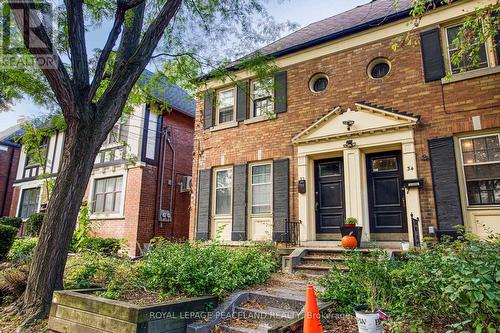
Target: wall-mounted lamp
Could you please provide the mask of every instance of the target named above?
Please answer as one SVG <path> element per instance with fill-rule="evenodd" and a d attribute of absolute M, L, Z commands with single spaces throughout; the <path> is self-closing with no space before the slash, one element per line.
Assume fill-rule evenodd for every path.
<path fill-rule="evenodd" d="M 347 140 L 345 144 L 343 146 L 346 148 L 352 148 L 356 146 L 356 143 L 352 141 L 354 140 Z"/>
<path fill-rule="evenodd" d="M 347 130 L 350 131 L 351 129 L 351 128 L 355 122 L 354 120 L 345 120 L 344 122 L 343 120 L 343 125 L 347 126 Z"/>

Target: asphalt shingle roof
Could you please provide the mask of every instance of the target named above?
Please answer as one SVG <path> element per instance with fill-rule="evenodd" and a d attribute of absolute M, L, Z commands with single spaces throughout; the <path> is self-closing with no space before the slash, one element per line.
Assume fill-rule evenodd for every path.
<path fill-rule="evenodd" d="M 195 101 L 187 92 L 177 85 L 172 83 L 166 82 L 166 80 L 162 80 L 162 88 L 154 89 L 150 92 L 152 96 L 160 101 L 164 101 L 171 107 L 182 113 L 194 118 L 196 105 Z M 142 74 L 141 78 L 137 81 L 141 85 L 146 85 L 152 78 L 155 74 L 146 69 Z"/>

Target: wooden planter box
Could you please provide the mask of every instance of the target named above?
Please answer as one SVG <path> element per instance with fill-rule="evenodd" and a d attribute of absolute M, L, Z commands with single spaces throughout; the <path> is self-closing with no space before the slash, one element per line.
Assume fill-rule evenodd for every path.
<path fill-rule="evenodd" d="M 49 329 L 57 332 L 70 333 L 149 333 L 184 332 L 188 324 L 201 319 L 211 310 L 217 306 L 217 298 L 209 296 L 165 303 L 143 306 L 102 298 L 91 294 L 100 289 L 56 291 L 53 296 L 48 325 Z"/>

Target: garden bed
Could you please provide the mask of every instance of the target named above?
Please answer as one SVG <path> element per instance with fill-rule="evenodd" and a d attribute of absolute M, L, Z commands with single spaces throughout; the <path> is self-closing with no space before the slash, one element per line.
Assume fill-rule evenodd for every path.
<path fill-rule="evenodd" d="M 86 289 L 82 290 L 55 291 L 48 323 L 48 328 L 58 332 L 72 333 L 93 332 L 124 333 L 147 332 L 162 333 L 178 331 L 183 329 L 190 323 L 206 316 L 208 311 L 216 307 L 218 302 L 217 298 L 211 296 L 168 301 L 160 304 L 146 305 L 138 305 L 126 302 L 99 297 L 94 294 L 99 289 Z"/>

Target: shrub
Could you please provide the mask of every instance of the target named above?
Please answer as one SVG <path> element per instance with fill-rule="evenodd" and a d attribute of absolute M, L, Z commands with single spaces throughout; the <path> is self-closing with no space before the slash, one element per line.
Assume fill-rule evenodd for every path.
<path fill-rule="evenodd" d="M 18 231 L 18 229 L 12 226 L 0 224 L 0 260 L 4 259 L 8 253 L 13 243 Z"/>
<path fill-rule="evenodd" d="M 87 288 L 97 286 L 107 288 L 101 295 L 108 298 L 115 298 L 127 291 L 136 287 L 137 280 L 135 266 L 133 262 L 129 258 L 108 257 L 98 253 L 86 252 L 69 258 L 65 271 L 64 283 L 65 289 L 74 289 Z"/>
<path fill-rule="evenodd" d="M 22 219 L 18 217 L 14 217 L 5 216 L 1 217 L 0 218 L 0 224 L 7 225 L 14 227 L 19 229 L 22 223 Z"/>
<path fill-rule="evenodd" d="M 44 216 L 44 214 L 42 213 L 35 213 L 31 215 L 30 215 L 26 222 L 26 232 L 28 236 L 30 236 L 35 237 L 39 235 L 41 228 Z"/>
<path fill-rule="evenodd" d="M 111 238 L 91 237 L 86 239 L 81 243 L 79 247 L 80 251 L 92 251 L 97 252 L 108 255 L 116 255 L 121 247 L 122 241 L 119 239 Z"/>
<path fill-rule="evenodd" d="M 471 326 L 477 332 L 493 328 L 500 320 L 498 309 L 500 302 L 500 237 L 494 236 L 488 241 L 481 241 L 467 237 L 461 241 L 436 245 L 431 248 L 409 253 L 396 260 L 381 258 L 376 262 L 369 260 L 362 260 L 356 255 L 346 261 L 351 271 L 343 272 L 333 269 L 321 283 L 326 288 L 322 296 L 325 300 L 334 300 L 339 304 L 337 309 L 344 313 L 351 312 L 351 306 L 360 305 L 366 297 L 362 293 L 362 279 L 369 279 L 376 263 L 386 280 L 382 287 L 381 304 L 384 310 L 397 322 L 409 322 L 413 328 L 428 328 L 434 325 L 447 324 L 452 328 Z"/>
<path fill-rule="evenodd" d="M 234 290 L 265 282 L 276 268 L 276 254 L 262 247 L 254 246 L 250 247 L 230 248 L 214 243 L 205 244 L 201 243 L 184 243 L 162 242 L 156 244 L 152 250 L 146 253 L 145 257 L 139 268 L 139 275 L 149 289 L 162 291 L 168 294 L 180 293 L 190 296 L 215 295 L 221 297 Z"/>
<path fill-rule="evenodd" d="M 24 263 L 19 264 L 11 265 L 7 267 L 2 267 L 0 274 L 0 303 L 4 303 L 11 302 L 21 296 L 24 291 L 26 287 L 28 275 L 29 273 L 28 264 Z"/>
<path fill-rule="evenodd" d="M 38 241 L 38 237 L 29 237 L 21 239 L 16 239 L 13 243 L 8 254 L 8 259 L 13 260 L 25 259 L 29 259 L 32 257 L 33 253 Z"/>

